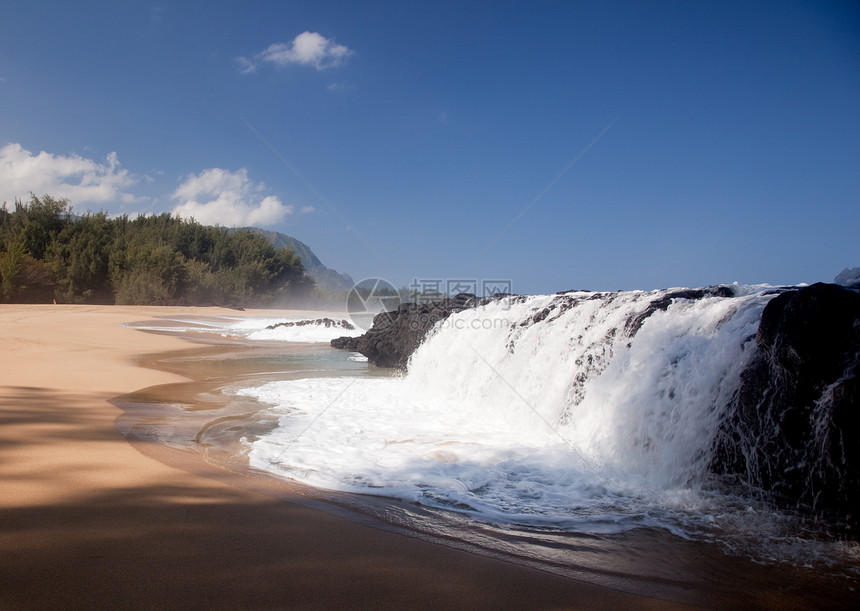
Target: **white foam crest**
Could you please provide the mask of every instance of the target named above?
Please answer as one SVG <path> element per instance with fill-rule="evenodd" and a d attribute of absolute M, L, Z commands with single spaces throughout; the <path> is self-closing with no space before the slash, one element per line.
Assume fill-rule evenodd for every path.
<path fill-rule="evenodd" d="M 317 324 L 321 319 L 300 319 L 288 321 L 282 319 L 275 323 L 270 323 L 263 328 L 253 330 L 246 335 L 247 339 L 256 340 L 281 341 L 315 343 L 327 343 L 336 338 L 346 336 L 361 336 L 362 330 L 354 327 L 350 329 L 342 325 L 340 321 L 336 321 L 336 325 Z M 282 322 L 301 323 L 310 322 L 313 324 L 302 324 L 290 326 L 282 326 Z"/>
<path fill-rule="evenodd" d="M 271 317 L 247 316 L 243 317 L 167 318 L 170 324 L 159 324 L 152 322 L 134 324 L 134 328 L 159 332 L 202 333 L 216 333 L 224 337 L 238 338 L 256 341 L 280 341 L 310 343 L 328 343 L 333 339 L 344 336 L 356 336 L 362 333 L 361 329 L 347 327 L 348 322 L 340 318 L 332 319 L 321 315 L 316 317 L 285 316 Z"/>
<path fill-rule="evenodd" d="M 223 333 L 224 336 L 242 338 L 259 341 L 279 341 L 313 343 L 327 343 L 338 337 L 361 335 L 361 330 L 355 328 L 349 329 L 347 321 L 340 319 L 333 319 L 323 316 L 313 317 L 248 317 L 236 318 Z"/>
<path fill-rule="evenodd" d="M 665 311 L 658 310 L 645 319 L 635 336 L 629 338 L 628 321 L 656 297 L 655 293 L 620 293 L 603 295 L 585 294 L 533 298 L 504 311 L 495 306 L 463 312 L 448 320 L 412 358 L 409 379 L 415 393 L 429 393 L 442 404 L 459 404 L 473 416 L 527 435 L 537 430 L 553 430 L 569 444 L 572 450 L 610 475 L 622 473 L 642 476 L 658 487 L 684 484 L 703 468 L 718 418 L 735 388 L 767 297 L 752 295 L 730 299 L 712 297 L 694 301 L 679 299 Z M 537 316 L 541 322 L 528 324 Z"/>
<path fill-rule="evenodd" d="M 582 402 L 570 405 L 563 431 L 572 443 L 597 460 L 618 470 L 643 476 L 656 488 L 694 484 L 703 474 L 710 456 L 709 452 L 719 419 L 738 386 L 742 369 L 754 347 L 753 340 L 765 301 L 756 296 L 731 299 L 704 299 L 694 302 L 679 302 L 667 310 L 654 312 L 630 342 L 617 347 L 617 353 L 601 374 L 589 379 L 584 386 Z"/>

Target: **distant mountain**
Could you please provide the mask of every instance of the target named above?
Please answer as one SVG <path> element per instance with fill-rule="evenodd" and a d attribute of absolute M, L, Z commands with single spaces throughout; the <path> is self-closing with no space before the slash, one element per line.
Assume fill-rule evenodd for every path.
<path fill-rule="evenodd" d="M 255 227 L 246 227 L 244 228 L 268 239 L 275 248 L 291 247 L 300 258 L 307 274 L 312 277 L 320 288 L 333 291 L 346 291 L 354 287 L 354 280 L 347 274 L 338 272 L 325 266 L 306 244 L 290 236 L 277 232 Z"/>

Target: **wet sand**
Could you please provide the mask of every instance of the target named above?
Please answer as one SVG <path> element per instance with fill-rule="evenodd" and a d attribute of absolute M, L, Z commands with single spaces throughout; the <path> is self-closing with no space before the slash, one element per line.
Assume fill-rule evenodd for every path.
<path fill-rule="evenodd" d="M 158 316 L 237 316 L 236 311 L 211 308 L 153 308 L 102 306 L 0 306 L 0 518 L 0 608 L 265 608 L 495 608 L 683 608 L 675 603 L 621 592 L 367 526 L 290 500 L 289 490 L 265 478 L 253 478 L 207 463 L 196 453 L 152 443 L 127 443 L 114 424 L 121 411 L 109 402 L 116 397 L 149 386 L 181 381 L 181 375 L 137 366 L 140 355 L 187 349 L 190 343 L 176 337 L 143 333 L 119 325 Z M 762 599 L 749 603 L 768 606 L 770 593 L 762 592 Z M 700 600 L 700 605 L 712 608 L 714 601 Z"/>
<path fill-rule="evenodd" d="M 459 514 L 385 497 L 335 492 L 306 486 L 248 467 L 246 441 L 267 433 L 276 422 L 264 404 L 234 393 L 230 389 L 290 378 L 391 375 L 390 371 L 367 368 L 367 364 L 344 361 L 342 353 L 321 344 L 290 344 L 217 338 L 204 347 L 147 356 L 139 361 L 146 367 L 168 371 L 195 380 L 150 387 L 112 400 L 124 411 L 116 426 L 144 452 L 168 463 L 184 453 L 159 452 L 162 446 L 194 451 L 220 469 L 208 473 L 216 477 L 249 476 L 235 481 L 245 488 L 262 486 L 271 494 L 378 528 L 534 568 L 598 586 L 708 608 L 771 608 L 775 609 L 854 608 L 860 599 L 852 589 L 857 580 L 843 575 L 854 572 L 856 564 L 811 568 L 805 566 L 810 557 L 798 556 L 799 565 L 754 562 L 746 555 L 758 550 L 726 554 L 718 543 L 682 539 L 660 529 L 641 528 L 611 535 L 497 526 Z"/>

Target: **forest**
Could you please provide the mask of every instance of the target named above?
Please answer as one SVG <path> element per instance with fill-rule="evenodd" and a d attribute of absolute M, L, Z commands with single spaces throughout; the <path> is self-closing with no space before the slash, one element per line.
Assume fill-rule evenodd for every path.
<path fill-rule="evenodd" d="M 130 218 L 126 215 L 111 218 L 104 212 L 75 215 L 67 199 L 31 195 L 28 202 L 15 201 L 12 206 L 0 205 L 0 303 L 56 303 L 139 305 L 217 305 L 231 307 L 292 306 L 307 299 L 314 289 L 314 282 L 305 272 L 301 260 L 290 247 L 277 249 L 266 238 L 248 231 L 207 226 L 167 214 Z"/>

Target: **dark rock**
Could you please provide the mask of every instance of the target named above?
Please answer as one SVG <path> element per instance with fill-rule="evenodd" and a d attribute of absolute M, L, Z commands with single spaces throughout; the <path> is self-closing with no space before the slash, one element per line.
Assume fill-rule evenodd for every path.
<path fill-rule="evenodd" d="M 380 367 L 406 369 L 409 358 L 422 342 L 429 331 L 437 322 L 447 319 L 453 313 L 487 303 L 497 298 L 478 298 L 472 294 L 461 293 L 454 297 L 431 303 L 412 303 L 402 304 L 394 311 L 378 313 L 372 321 L 372 327 L 363 336 L 338 338 L 331 341 L 332 347 L 359 352 L 368 358 L 370 363 Z"/>
<path fill-rule="evenodd" d="M 548 306 L 531 317 L 530 321 L 524 321 L 520 326 L 529 326 L 540 322 L 544 320 L 549 316 L 552 311 Z"/>
<path fill-rule="evenodd" d="M 651 302 L 647 308 L 641 313 L 628 319 L 625 328 L 627 334 L 632 337 L 638 332 L 645 320 L 657 311 L 666 311 L 671 304 L 677 299 L 698 300 L 707 297 L 721 297 L 726 298 L 734 296 L 734 291 L 728 286 L 720 285 L 697 289 L 684 289 L 672 292 L 667 294 L 662 297 Z"/>
<path fill-rule="evenodd" d="M 355 328 L 352 324 L 345 320 L 337 321 L 326 317 L 325 318 L 298 320 L 300 321 L 288 321 L 267 326 L 266 329 L 270 330 L 282 327 L 322 326 L 329 328 L 342 328 L 348 330 L 354 330 Z"/>
<path fill-rule="evenodd" d="M 358 341 L 359 337 L 344 336 L 330 340 L 330 345 L 335 348 L 348 350 L 353 351 L 358 351 Z"/>
<path fill-rule="evenodd" d="M 740 388 L 717 436 L 711 470 L 720 474 L 737 474 L 750 485 L 771 493 L 782 503 L 838 517 L 860 526 L 860 391 L 860 293 L 836 285 L 820 283 L 777 295 L 765 307 L 755 340 L 760 353 L 742 373 Z"/>

